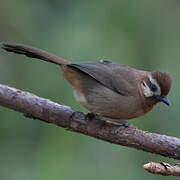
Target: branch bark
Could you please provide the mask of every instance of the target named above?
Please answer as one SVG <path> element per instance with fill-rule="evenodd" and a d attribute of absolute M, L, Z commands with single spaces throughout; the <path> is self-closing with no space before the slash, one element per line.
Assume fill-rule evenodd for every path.
<path fill-rule="evenodd" d="M 77 112 L 69 107 L 58 104 L 47 99 L 41 98 L 37 96 L 27 92 L 21 91 L 20 90 L 3 85 L 0 85 L 0 105 L 7 107 L 16 111 L 22 112 L 26 116 L 35 119 L 54 124 L 61 127 L 66 128 L 71 131 L 80 133 L 99 139 L 112 143 L 135 148 L 141 150 L 145 151 L 180 160 L 180 140 L 179 138 L 153 133 L 148 132 L 140 130 L 132 126 L 125 127 L 120 129 L 119 126 L 112 124 L 104 122 L 102 117 L 94 117 L 89 120 L 85 114 L 81 112 Z"/>
<path fill-rule="evenodd" d="M 151 163 L 148 163 L 144 165 L 144 169 L 151 173 L 158 174 L 165 176 L 180 176 L 180 164 L 171 165 L 167 163 L 162 162 L 164 163 L 149 162 Z"/>

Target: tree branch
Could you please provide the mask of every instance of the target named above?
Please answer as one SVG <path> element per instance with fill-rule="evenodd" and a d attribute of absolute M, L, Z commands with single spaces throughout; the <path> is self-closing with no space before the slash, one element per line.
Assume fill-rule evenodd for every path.
<path fill-rule="evenodd" d="M 132 126 L 126 127 L 120 129 L 119 126 L 109 123 L 105 123 L 101 117 L 95 117 L 89 120 L 85 114 L 71 109 L 70 107 L 61 105 L 53 102 L 47 99 L 41 98 L 30 93 L 21 91 L 20 90 L 3 85 L 0 85 L 0 105 L 13 109 L 16 111 L 22 112 L 25 116 L 36 119 L 46 122 L 55 124 L 60 127 L 67 128 L 68 130 L 80 133 L 100 139 L 108 142 L 125 146 L 131 147 L 145 151 L 180 160 L 180 139 L 178 138 L 148 132 L 140 130 Z"/>
<path fill-rule="evenodd" d="M 180 164 L 171 165 L 167 163 L 162 162 L 164 163 L 149 162 L 151 163 L 148 163 L 144 165 L 144 169 L 151 173 L 158 174 L 160 174 L 164 176 L 180 176 Z"/>

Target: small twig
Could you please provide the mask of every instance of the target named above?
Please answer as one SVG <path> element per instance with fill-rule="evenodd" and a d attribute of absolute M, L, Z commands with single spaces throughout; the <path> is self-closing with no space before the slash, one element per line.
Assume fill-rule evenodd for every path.
<path fill-rule="evenodd" d="M 158 174 L 160 174 L 164 176 L 180 176 L 180 164 L 171 165 L 167 163 L 164 162 L 160 163 L 152 162 L 150 162 L 144 165 L 144 169 L 151 173 Z"/>

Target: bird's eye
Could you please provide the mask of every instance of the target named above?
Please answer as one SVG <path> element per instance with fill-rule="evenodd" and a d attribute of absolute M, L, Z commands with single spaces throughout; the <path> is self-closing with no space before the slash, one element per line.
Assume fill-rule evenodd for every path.
<path fill-rule="evenodd" d="M 154 92 L 158 90 L 157 89 L 156 85 L 151 83 L 150 85 L 150 89 Z"/>
<path fill-rule="evenodd" d="M 146 86 L 145 82 L 144 81 L 142 84 L 145 88 Z"/>

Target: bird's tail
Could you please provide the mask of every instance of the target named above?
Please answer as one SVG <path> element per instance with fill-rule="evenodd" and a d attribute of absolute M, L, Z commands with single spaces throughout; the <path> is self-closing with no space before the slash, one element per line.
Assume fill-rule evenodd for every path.
<path fill-rule="evenodd" d="M 21 44 L 5 42 L 1 42 L 3 43 L 0 43 L 1 48 L 7 51 L 12 52 L 19 54 L 23 54 L 29 57 L 34 58 L 40 59 L 46 61 L 60 65 L 70 64 L 69 63 L 68 61 L 64 59 L 49 53 L 43 50 L 39 49 L 29 46 Z"/>

